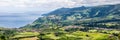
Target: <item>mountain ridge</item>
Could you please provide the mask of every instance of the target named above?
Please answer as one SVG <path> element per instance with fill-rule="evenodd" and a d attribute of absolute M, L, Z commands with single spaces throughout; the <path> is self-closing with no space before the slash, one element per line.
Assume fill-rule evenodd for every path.
<path fill-rule="evenodd" d="M 36 20 L 31 24 L 29 24 L 22 28 L 38 28 L 47 27 L 60 26 L 65 27 L 63 26 L 76 25 L 74 26 L 79 25 L 85 26 L 87 25 L 81 25 L 84 24 L 90 24 L 88 25 L 86 26 L 90 27 L 90 25 L 94 25 L 95 27 L 98 26 L 99 23 L 99 26 L 103 24 L 106 25 L 103 27 L 107 27 L 107 24 L 116 24 L 114 26 L 113 25 L 109 27 L 112 27 L 116 26 L 117 25 L 117 27 L 114 28 L 120 28 L 119 26 L 120 26 L 120 25 L 118 25 L 120 21 L 120 4 L 115 4 L 117 5 L 104 5 L 100 6 L 102 5 L 98 6 L 86 7 L 85 6 L 73 8 L 61 8 L 46 14 L 43 14 L 43 17 L 41 17 Z"/>

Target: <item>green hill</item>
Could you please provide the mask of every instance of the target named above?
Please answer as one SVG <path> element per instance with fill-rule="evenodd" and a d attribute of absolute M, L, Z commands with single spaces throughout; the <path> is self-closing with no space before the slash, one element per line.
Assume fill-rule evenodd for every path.
<path fill-rule="evenodd" d="M 43 17 L 41 17 L 36 20 L 31 24 L 26 25 L 26 26 L 20 28 L 41 28 L 56 27 L 63 27 L 72 25 L 73 26 L 79 26 L 88 27 L 92 27 L 107 28 L 116 29 L 120 29 L 119 25 L 120 23 L 120 4 L 115 4 L 117 5 L 102 5 L 98 6 L 86 7 L 85 6 L 72 8 L 63 8 L 57 9 L 49 13 L 45 14 L 43 14 Z"/>

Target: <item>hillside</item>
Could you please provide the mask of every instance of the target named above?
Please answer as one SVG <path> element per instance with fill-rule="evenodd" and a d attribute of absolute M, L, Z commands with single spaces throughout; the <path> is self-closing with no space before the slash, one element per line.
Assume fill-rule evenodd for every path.
<path fill-rule="evenodd" d="M 18 28 L 4 28 L 0 27 L 0 40 L 120 40 L 120 4 L 115 4 L 117 5 L 102 5 L 98 6 L 86 7 L 85 6 L 72 8 L 63 8 L 57 9 L 49 13 L 41 15 L 44 17 L 40 17 L 31 24 L 25 25 L 24 27 Z"/>
<path fill-rule="evenodd" d="M 117 5 L 102 5 L 98 6 L 86 7 L 85 6 L 73 8 L 64 8 L 56 9 L 56 10 L 46 14 L 43 14 L 43 17 L 41 17 L 36 20 L 31 24 L 29 24 L 21 28 L 40 28 L 53 27 L 57 26 L 58 27 L 63 27 L 72 25 L 76 26 L 91 27 L 95 27 L 106 28 L 119 29 L 120 27 L 119 28 L 120 24 L 119 26 L 120 22 L 120 4 L 115 4 Z"/>

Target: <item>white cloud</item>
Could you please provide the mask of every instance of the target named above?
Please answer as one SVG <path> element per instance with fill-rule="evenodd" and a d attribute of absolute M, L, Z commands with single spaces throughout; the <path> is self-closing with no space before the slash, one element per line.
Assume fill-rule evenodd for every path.
<path fill-rule="evenodd" d="M 120 2 L 120 0 L 0 0 L 0 4 L 4 3 L 2 4 L 14 5 L 14 6 L 19 5 L 27 5 L 25 6 L 36 4 L 45 4 L 43 3 L 47 4 L 46 3 L 50 4 L 52 2 L 57 2 L 55 3 L 60 2 L 61 2 L 61 4 L 65 5 L 69 5 L 65 3 L 74 3 L 72 2 L 81 3 L 87 3 L 85 4 L 90 3 L 98 3 L 105 2 L 103 3 L 108 2 Z"/>
<path fill-rule="evenodd" d="M 8 10 L 12 11 L 21 11 L 19 12 L 24 11 L 29 11 L 26 9 L 30 9 L 28 10 L 32 9 L 30 10 L 34 9 L 39 11 L 43 9 L 49 11 L 47 10 L 55 9 L 61 7 L 75 7 L 84 5 L 88 6 L 97 5 L 109 4 L 113 4 L 120 3 L 120 0 L 0 0 L 0 9 L 4 9 L 6 11 L 10 11 Z M 12 9 L 13 9 L 14 10 L 12 10 Z"/>
<path fill-rule="evenodd" d="M 75 6 L 83 6 L 81 5 L 88 6 L 94 6 L 99 5 L 112 4 L 119 4 L 120 2 L 120 0 L 73 0 L 71 1 L 75 2 Z"/>

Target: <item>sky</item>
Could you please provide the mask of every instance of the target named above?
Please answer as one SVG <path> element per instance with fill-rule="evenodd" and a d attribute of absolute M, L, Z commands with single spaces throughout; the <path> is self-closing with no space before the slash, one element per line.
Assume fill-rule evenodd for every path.
<path fill-rule="evenodd" d="M 31 23 L 39 17 L 41 17 L 41 14 L 47 13 L 51 11 L 62 7 L 69 8 L 77 7 L 84 6 L 95 6 L 99 5 L 114 4 L 120 4 L 120 0 L 0 0 L 0 26 L 4 27 L 13 28 L 18 28 L 27 24 L 30 24 Z"/>

